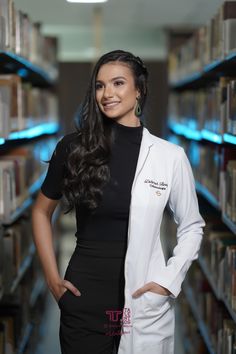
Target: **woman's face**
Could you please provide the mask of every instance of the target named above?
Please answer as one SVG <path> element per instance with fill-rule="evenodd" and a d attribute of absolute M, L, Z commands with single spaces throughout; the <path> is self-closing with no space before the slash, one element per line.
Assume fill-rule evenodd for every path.
<path fill-rule="evenodd" d="M 139 97 L 139 91 L 136 89 L 133 74 L 131 70 L 125 63 L 116 62 L 112 62 L 102 65 L 100 68 L 96 80 L 96 100 L 99 107 L 102 113 L 109 118 L 115 119 L 122 124 L 131 124 L 137 120 L 137 117 L 135 116 L 136 98 Z"/>

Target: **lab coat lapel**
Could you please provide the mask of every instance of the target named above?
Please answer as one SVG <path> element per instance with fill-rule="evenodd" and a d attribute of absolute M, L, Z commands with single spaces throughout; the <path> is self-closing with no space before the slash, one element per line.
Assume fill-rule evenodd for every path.
<path fill-rule="evenodd" d="M 149 150 L 153 143 L 151 136 L 147 128 L 143 127 L 143 134 L 141 142 L 140 150 L 134 178 L 131 191 L 131 196 L 133 195 L 134 185 L 135 187 L 136 180 L 139 174 L 143 167 L 149 153 Z"/>
<path fill-rule="evenodd" d="M 134 210 L 133 206 L 137 204 L 138 203 L 138 199 L 140 199 L 140 202 L 143 201 L 142 196 L 143 198 L 142 193 L 144 191 L 139 191 L 139 193 L 136 193 L 135 186 L 139 175 L 141 171 L 144 167 L 147 160 L 148 156 L 149 155 L 151 146 L 154 144 L 150 133 L 147 128 L 143 127 L 143 132 L 140 149 L 139 155 L 138 159 L 134 178 L 131 190 L 130 214 L 129 217 L 128 238 L 128 245 L 130 241 L 130 239 L 131 231 L 135 225 L 138 226 L 142 219 L 142 215 L 137 215 L 137 210 Z M 143 213 L 143 208 L 142 210 L 140 209 Z"/>

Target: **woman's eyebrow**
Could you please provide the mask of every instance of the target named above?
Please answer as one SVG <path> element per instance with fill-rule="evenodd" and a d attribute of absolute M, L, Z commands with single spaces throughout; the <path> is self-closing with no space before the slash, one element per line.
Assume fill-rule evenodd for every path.
<path fill-rule="evenodd" d="M 122 79 L 126 80 L 126 78 L 122 76 L 118 76 L 113 78 L 109 81 L 114 81 L 118 79 Z M 97 81 L 96 79 L 96 83 L 103 83 L 103 81 L 98 79 Z"/>
<path fill-rule="evenodd" d="M 126 80 L 126 78 L 122 76 L 118 76 L 118 77 L 111 78 L 113 79 L 110 81 L 114 81 L 118 79 L 122 79 Z"/>

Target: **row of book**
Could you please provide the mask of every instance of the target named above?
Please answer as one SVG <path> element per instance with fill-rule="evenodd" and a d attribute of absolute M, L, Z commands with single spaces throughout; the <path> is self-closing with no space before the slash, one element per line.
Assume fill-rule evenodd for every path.
<path fill-rule="evenodd" d="M 12 214 L 19 208 L 26 199 L 30 197 L 30 188 L 44 173 L 47 167 L 45 161 L 49 161 L 57 139 L 53 137 L 46 139 L 29 144 L 26 144 L 7 151 L 8 152 L 0 152 L 0 220 L 4 221 L 10 219 Z"/>
<path fill-rule="evenodd" d="M 22 265 L 25 259 L 31 260 L 29 259 L 33 256 L 34 250 L 33 243 L 31 226 L 29 220 L 24 216 L 28 213 L 24 213 L 22 217 L 10 227 L 2 229 L 1 241 L 1 263 L 2 267 L 0 269 L 1 280 L 0 283 L 1 295 L 6 294 L 10 294 L 14 288 L 14 279 L 18 279 L 17 278 L 22 270 Z"/>
<path fill-rule="evenodd" d="M 205 145 L 200 145 L 199 143 L 198 148 L 199 160 L 199 164 L 193 167 L 195 179 L 211 193 L 215 198 L 220 205 L 220 185 L 221 163 L 221 151 L 218 146 L 214 146 L 209 147 Z M 197 149 L 196 152 L 197 154 Z"/>
<path fill-rule="evenodd" d="M 180 80 L 185 77 L 196 72 L 202 71 L 203 67 L 215 60 L 223 59 L 228 55 L 236 51 L 236 41 L 235 37 L 236 25 L 236 2 L 235 1 L 224 1 L 214 17 L 205 25 L 196 30 L 191 38 L 186 41 L 182 46 L 178 47 L 171 52 L 169 58 L 169 76 L 170 82 L 174 82 Z"/>
<path fill-rule="evenodd" d="M 228 77 L 221 77 L 218 83 L 211 87 L 193 92 L 189 91 L 180 94 L 172 93 L 169 98 L 169 116 L 171 120 L 184 124 L 198 130 L 206 129 L 212 132 L 219 134 L 230 133 L 228 134 L 236 135 L 236 81 Z"/>
<path fill-rule="evenodd" d="M 211 200 L 215 199 L 214 205 L 220 210 L 222 214 L 227 216 L 232 222 L 236 224 L 236 150 L 230 146 L 224 145 L 201 143 L 195 141 L 191 141 L 180 136 L 175 137 L 175 142 L 184 148 L 190 161 L 196 182 L 201 186 L 201 190 L 208 190 L 207 194 L 212 196 Z M 173 135 L 168 138 L 172 140 Z"/>
<path fill-rule="evenodd" d="M 23 83 L 20 77 L 14 74 L 10 74 L 8 75 L 0 75 L 0 137 L 7 138 L 10 132 L 20 131 L 45 122 L 57 121 L 58 117 L 58 102 L 55 94 L 51 91 L 34 87 L 29 83 Z"/>
<path fill-rule="evenodd" d="M 223 227 L 216 226 L 209 223 L 205 231 L 205 236 L 203 240 L 201 248 L 200 255 L 204 261 L 206 269 L 210 272 L 212 281 L 215 285 L 215 288 L 219 297 L 225 299 L 236 314 L 236 237 L 230 231 Z"/>
<path fill-rule="evenodd" d="M 192 296 L 187 296 L 191 306 L 196 308 L 197 312 L 198 320 L 204 323 L 205 332 L 216 354 L 231 354 L 236 352 L 236 324 L 227 311 L 223 303 L 216 298 L 207 280 L 198 265 L 195 262 L 190 269 L 185 280 L 184 288 L 187 295 L 189 288 Z"/>
<path fill-rule="evenodd" d="M 12 52 L 25 58 L 31 62 L 38 65 L 54 76 L 57 70 L 56 65 L 57 49 L 58 45 L 56 37 L 47 37 L 42 34 L 41 25 L 40 23 L 33 23 L 28 14 L 17 9 L 13 0 L 0 0 L 0 50 Z"/>
<path fill-rule="evenodd" d="M 31 343 L 38 335 L 34 336 L 34 328 L 37 335 L 39 331 L 39 326 L 44 311 L 46 286 L 33 241 L 30 206 L 42 180 L 38 179 L 43 176 L 48 166 L 45 161 L 49 161 L 57 141 L 57 137 L 52 137 L 22 142 L 15 142 L 10 147 L 10 140 L 0 150 L 0 223 L 5 225 L 4 227 L 0 225 L 0 354 L 10 354 L 35 352 L 35 343 Z M 8 138 L 10 133 L 20 131 L 47 122 L 55 122 L 58 118 L 58 112 L 56 95 L 51 91 L 33 87 L 28 83 L 24 80 L 31 77 L 35 84 L 43 85 L 48 83 L 47 78 L 54 80 L 57 78 L 57 53 L 58 43 L 56 37 L 48 37 L 43 35 L 40 23 L 34 23 L 25 12 L 17 9 L 17 3 L 12 0 L 0 0 L 0 64 L 1 68 L 0 83 L 0 138 Z M 58 234 L 55 225 L 53 229 L 55 250 Z M 19 77 L 13 73 L 24 64 L 29 70 L 19 70 Z M 3 76 L 3 72 L 10 73 Z"/>
<path fill-rule="evenodd" d="M 209 352 L 200 333 L 199 334 L 199 329 L 188 302 L 185 296 L 181 293 L 178 297 L 178 308 L 177 308 L 179 320 L 178 323 L 179 328 L 178 328 L 180 335 L 180 339 L 184 349 L 184 354 L 209 354 Z"/>
<path fill-rule="evenodd" d="M 198 330 L 205 339 L 208 338 L 208 348 L 210 345 L 213 353 L 220 354 L 229 354 L 236 353 L 236 323 L 226 307 L 224 302 L 217 298 L 208 280 L 205 276 L 198 262 L 193 262 L 187 273 L 186 279 L 183 284 L 181 293 L 177 300 L 181 305 L 182 297 L 185 298 L 185 310 L 183 308 L 184 319 L 183 323 L 188 324 L 184 330 L 184 341 L 190 341 L 190 348 L 198 349 L 200 353 L 208 353 L 200 340 L 194 337 L 194 333 Z M 236 238 L 226 227 L 215 213 L 209 207 L 200 212 L 206 222 L 203 240 L 200 251 L 200 257 L 204 259 L 206 264 L 209 264 L 209 274 L 212 274 L 213 282 L 219 290 L 219 294 L 222 293 L 234 312 L 235 309 L 235 284 L 236 274 L 229 249 L 233 244 L 225 244 L 217 248 L 210 242 L 218 238 L 216 237 L 225 233 L 232 242 L 236 243 Z M 176 226 L 174 223 L 170 212 L 165 212 L 163 222 L 163 234 L 168 235 L 168 252 L 170 256 L 176 243 Z M 186 303 L 190 309 L 186 311 Z M 190 349 L 189 353 L 196 353 Z M 188 312 L 192 314 L 189 319 Z M 202 209 L 200 202 L 200 211 Z"/>
<path fill-rule="evenodd" d="M 38 303 L 41 299 L 45 304 L 45 292 L 47 289 L 42 273 L 38 258 L 33 245 L 31 218 L 31 211 L 29 208 L 17 222 L 12 225 L 1 230 L 0 239 L 0 250 L 1 260 L 0 277 L 1 281 L 0 286 L 1 291 L 0 310 L 0 354 L 13 354 L 17 353 L 21 345 L 26 339 L 27 330 L 34 325 L 38 331 L 38 324 L 42 318 L 42 309 L 38 312 Z M 57 221 L 53 226 L 54 242 L 54 247 L 57 255 L 58 244 L 58 229 L 59 225 Z M 31 336 L 26 340 L 30 340 Z M 36 312 L 38 315 L 36 319 Z"/>

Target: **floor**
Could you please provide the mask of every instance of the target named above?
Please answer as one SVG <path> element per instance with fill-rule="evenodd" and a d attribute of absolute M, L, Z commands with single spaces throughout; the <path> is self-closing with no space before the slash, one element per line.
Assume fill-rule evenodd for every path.
<path fill-rule="evenodd" d="M 60 354 L 60 348 L 58 335 L 59 327 L 59 320 L 60 314 L 59 309 L 53 297 L 49 294 L 47 298 L 46 311 L 44 317 L 42 321 L 41 334 L 38 346 L 33 354 Z M 65 270 L 67 266 L 68 261 L 71 255 L 75 245 L 75 236 L 74 238 L 75 228 L 73 222 L 74 219 L 70 216 L 63 216 L 63 227 L 65 231 L 62 238 L 61 250 L 60 267 L 61 274 L 63 275 Z M 180 321 L 178 311 L 176 311 L 176 320 L 175 347 L 175 354 L 184 354 L 184 350 L 182 345 L 181 337 L 178 328 L 179 328 L 178 323 Z"/>

